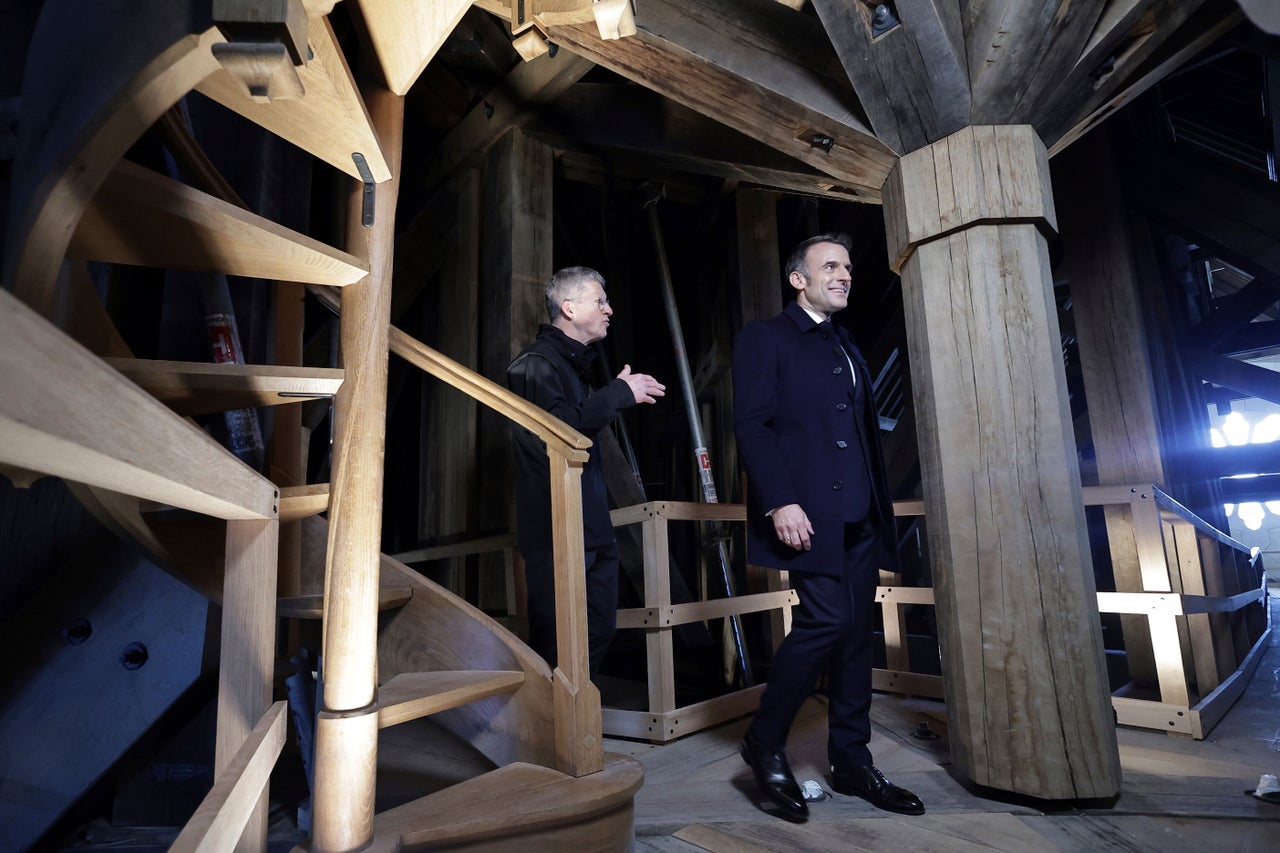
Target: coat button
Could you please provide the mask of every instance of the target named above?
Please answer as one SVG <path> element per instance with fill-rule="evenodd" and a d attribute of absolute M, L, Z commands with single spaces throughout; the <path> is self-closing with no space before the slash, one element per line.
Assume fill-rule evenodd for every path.
<path fill-rule="evenodd" d="M 844 449 L 848 446 L 846 441 L 842 440 L 836 440 L 836 447 L 840 449 Z"/>
<path fill-rule="evenodd" d="M 837 411 L 844 411 L 848 408 L 848 404 L 844 402 L 838 402 L 835 407 Z"/>
<path fill-rule="evenodd" d="M 835 481 L 833 484 L 833 490 L 841 490 L 843 487 L 843 481 Z"/>
<path fill-rule="evenodd" d="M 839 366 L 836 366 L 833 370 L 833 374 L 840 374 L 843 372 L 843 368 Z"/>

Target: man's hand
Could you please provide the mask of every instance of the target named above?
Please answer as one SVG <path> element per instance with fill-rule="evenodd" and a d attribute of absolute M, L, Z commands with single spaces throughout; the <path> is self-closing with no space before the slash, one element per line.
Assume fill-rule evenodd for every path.
<path fill-rule="evenodd" d="M 626 364 L 617 378 L 626 382 L 632 390 L 636 403 L 656 403 L 656 398 L 665 396 L 665 386 L 649 375 L 631 372 L 630 364 Z"/>
<path fill-rule="evenodd" d="M 811 537 L 814 532 L 813 528 L 806 514 L 799 504 L 788 504 L 775 509 L 771 514 L 777 535 L 780 541 L 799 551 L 806 551 L 811 549 Z"/>

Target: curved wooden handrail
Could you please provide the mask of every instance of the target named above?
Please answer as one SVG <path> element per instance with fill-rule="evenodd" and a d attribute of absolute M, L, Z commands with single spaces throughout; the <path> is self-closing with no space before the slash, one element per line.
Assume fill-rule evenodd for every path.
<path fill-rule="evenodd" d="M 546 443 L 548 450 L 575 462 L 585 462 L 588 457 L 586 450 L 592 446 L 592 441 L 546 411 L 496 383 L 476 373 L 393 326 L 390 331 L 391 351 L 428 373 L 442 380 L 535 434 Z"/>
<path fill-rule="evenodd" d="M 592 446 L 592 441 L 543 409 L 414 338 L 392 325 L 389 337 L 390 350 L 413 365 L 459 390 L 491 409 L 532 432 L 546 443 L 548 450 L 572 462 L 585 462 L 589 456 L 586 451 Z M 340 311 L 339 298 L 331 288 L 311 285 L 308 290 L 336 314 Z"/>

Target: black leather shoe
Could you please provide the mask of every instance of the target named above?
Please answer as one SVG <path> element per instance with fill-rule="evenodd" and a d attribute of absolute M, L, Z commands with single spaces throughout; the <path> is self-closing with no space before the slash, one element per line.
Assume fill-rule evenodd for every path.
<path fill-rule="evenodd" d="M 844 769 L 833 767 L 833 790 L 844 795 L 861 797 L 881 809 L 905 815 L 919 815 L 925 813 L 925 808 L 921 800 L 911 792 L 890 783 L 878 769 L 870 765 Z"/>
<path fill-rule="evenodd" d="M 752 769 L 759 788 L 792 818 L 808 818 L 808 808 L 799 785 L 796 781 L 783 752 L 770 753 L 748 736 L 741 741 L 740 752 L 744 760 Z"/>

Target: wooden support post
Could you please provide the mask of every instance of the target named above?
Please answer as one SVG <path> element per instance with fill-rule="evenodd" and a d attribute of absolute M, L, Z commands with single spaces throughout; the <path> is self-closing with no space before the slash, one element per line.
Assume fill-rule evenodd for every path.
<path fill-rule="evenodd" d="M 302 486 L 305 482 L 306 472 L 302 428 L 302 407 L 299 401 L 292 404 L 275 407 L 273 414 L 274 423 L 267 453 L 268 477 L 279 487 Z M 302 366 L 303 361 L 303 325 L 305 286 L 297 283 L 276 282 L 273 295 L 275 333 L 276 365 Z M 303 595 L 301 572 L 301 524 L 297 520 L 280 525 L 279 597 Z"/>
<path fill-rule="evenodd" d="M 667 519 L 661 515 L 656 515 L 642 524 L 644 563 L 644 603 L 647 608 L 659 608 L 671 606 L 669 531 Z M 676 709 L 673 657 L 673 633 L 668 629 L 646 631 L 646 655 L 649 711 L 654 717 Z M 665 740 L 665 732 L 659 731 L 656 740 Z"/>
<path fill-rule="evenodd" d="M 478 405 L 475 400 L 429 377 L 424 378 L 423 398 L 431 402 L 429 411 L 424 411 L 424 422 L 430 424 L 420 439 L 421 462 L 419 484 L 420 517 L 419 539 L 463 535 L 476 530 L 477 438 Z M 457 237 L 442 266 L 437 301 L 423 300 L 436 323 L 437 350 L 473 371 L 478 369 L 479 327 L 478 309 L 480 242 L 480 179 L 477 169 L 467 169 L 450 185 L 456 200 L 450 218 L 456 222 Z M 465 555 L 449 558 L 447 578 L 450 590 L 461 595 L 466 564 L 479 558 Z"/>
<path fill-rule="evenodd" d="M 603 769 L 602 720 L 599 692 L 590 679 L 585 585 L 581 479 L 582 463 L 569 460 L 548 448 L 556 614 L 557 666 L 553 673 L 553 696 L 557 769 L 574 776 L 583 776 Z"/>
<path fill-rule="evenodd" d="M 1055 198 L 1065 251 L 1059 272 L 1067 279 L 1070 290 L 1099 485 L 1142 483 L 1166 484 L 1154 396 L 1155 383 L 1147 332 L 1149 311 L 1141 292 L 1122 185 L 1105 126 L 1084 138 L 1055 161 L 1055 170 L 1065 178 L 1057 183 Z M 1116 591 L 1130 592 L 1143 590 L 1126 507 L 1106 506 L 1104 512 Z M 1128 615 L 1120 617 L 1130 678 L 1139 685 L 1152 686 L 1158 680 L 1146 618 Z M 1083 174 L 1093 175 L 1096 180 L 1079 180 Z"/>
<path fill-rule="evenodd" d="M 890 262 L 901 273 L 942 649 L 953 762 L 977 784 L 1047 799 L 1108 797 L 1118 793 L 1120 770 L 1062 361 L 1046 240 L 1040 229 L 1055 226 L 1045 149 L 1029 126 L 970 127 L 901 158 L 883 188 Z"/>
<path fill-rule="evenodd" d="M 227 522 L 225 570 L 223 593 L 216 746 L 215 751 L 215 777 L 227 769 L 271 703 L 272 692 L 277 558 L 279 523 L 274 519 L 262 520 L 231 520 Z M 268 792 L 263 788 L 235 848 L 240 851 L 266 851 Z"/>
<path fill-rule="evenodd" d="M 335 438 L 331 482 L 323 632 L 321 724 L 317 726 L 313 849 L 318 853 L 359 849 L 372 838 L 374 775 L 376 767 L 376 738 L 367 735 L 377 729 L 376 672 L 384 437 L 394 228 L 403 123 L 403 99 L 382 88 L 367 93 L 369 112 L 391 165 L 392 179 L 374 186 L 373 225 L 362 225 L 363 187 L 354 185 L 348 217 L 348 250 L 368 261 L 371 273 L 362 281 L 342 290 L 341 343 L 346 376 L 335 401 Z"/>
<path fill-rule="evenodd" d="M 553 149 L 515 129 L 498 139 L 486 152 L 482 171 L 481 232 L 485 241 L 479 267 L 481 282 L 478 310 L 484 318 L 484 334 L 479 343 L 481 374 L 505 386 L 505 371 L 512 358 L 535 338 L 539 324 L 547 321 L 544 293 L 552 272 L 552 207 Z M 487 407 L 479 412 L 479 451 L 481 480 L 487 485 L 478 496 L 480 507 L 479 527 L 486 530 L 514 530 L 513 453 L 505 419 Z M 499 555 L 489 554 L 480 556 L 481 596 L 493 589 L 495 599 L 505 593 L 504 565 Z"/>

